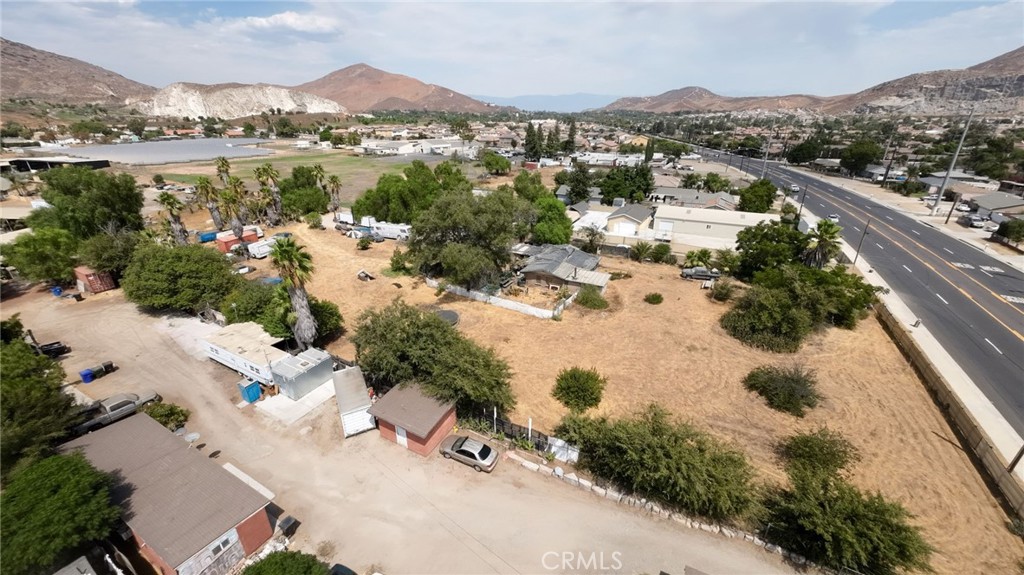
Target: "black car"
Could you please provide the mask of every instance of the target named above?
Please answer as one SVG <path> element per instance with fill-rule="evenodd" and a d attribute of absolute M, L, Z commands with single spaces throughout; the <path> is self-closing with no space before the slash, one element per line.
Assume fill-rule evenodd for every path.
<path fill-rule="evenodd" d="M 37 346 L 36 350 L 37 354 L 46 356 L 55 359 L 70 352 L 72 348 L 58 341 Z"/>

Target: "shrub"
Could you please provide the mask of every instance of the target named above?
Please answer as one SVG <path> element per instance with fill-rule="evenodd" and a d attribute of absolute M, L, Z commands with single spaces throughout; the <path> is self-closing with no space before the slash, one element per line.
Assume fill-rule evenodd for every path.
<path fill-rule="evenodd" d="M 588 286 L 583 287 L 579 292 L 575 300 L 577 304 L 590 309 L 597 310 L 606 309 L 609 304 L 603 297 L 598 289 L 594 286 Z"/>
<path fill-rule="evenodd" d="M 727 279 L 715 281 L 709 291 L 709 298 L 715 301 L 725 302 L 730 300 L 734 295 L 736 288 L 735 284 Z"/>
<path fill-rule="evenodd" d="M 557 377 L 552 394 L 555 398 L 574 413 L 581 413 L 592 407 L 596 407 L 601 401 L 603 390 L 606 384 L 606 379 L 599 374 L 596 370 L 574 367 L 569 369 L 562 370 Z"/>
<path fill-rule="evenodd" d="M 613 281 L 623 279 L 627 279 L 632 278 L 632 275 L 627 272 L 615 271 L 610 273 L 610 280 Z"/>
<path fill-rule="evenodd" d="M 785 368 L 773 366 L 761 366 L 751 371 L 743 380 L 744 385 L 748 390 L 756 392 L 763 397 L 772 408 L 781 411 L 800 417 L 804 416 L 804 409 L 816 406 L 820 398 L 815 389 L 816 383 L 814 372 L 798 365 Z"/>
<path fill-rule="evenodd" d="M 304 220 L 308 225 L 310 229 L 324 229 L 322 222 L 322 215 L 316 212 L 311 212 L 304 215 Z"/>
<path fill-rule="evenodd" d="M 659 243 L 651 249 L 650 257 L 651 261 L 657 263 L 669 263 L 665 261 L 668 257 L 673 255 L 671 252 L 671 248 L 669 244 Z"/>
<path fill-rule="evenodd" d="M 858 461 L 860 457 L 856 448 L 838 432 L 829 431 L 826 427 L 813 432 L 792 436 L 783 441 L 779 448 L 780 453 L 786 460 L 787 466 L 791 468 L 798 467 L 831 475 L 845 469 L 852 463 Z"/>
<path fill-rule="evenodd" d="M 750 510 L 755 500 L 755 490 L 750 483 L 754 473 L 742 454 L 720 443 L 708 435 L 684 423 L 672 421 L 666 411 L 653 404 L 634 417 L 612 421 L 574 416 L 567 417 L 556 431 L 560 436 L 577 444 L 580 449 L 579 466 L 618 487 L 686 512 L 719 520 L 738 516 Z"/>
<path fill-rule="evenodd" d="M 155 402 L 145 406 L 142 411 L 164 426 L 169 430 L 174 431 L 184 426 L 190 416 L 190 411 L 174 404 L 159 402 Z"/>
<path fill-rule="evenodd" d="M 396 247 L 390 261 L 390 267 L 391 271 L 402 273 L 407 272 L 407 254 L 403 253 L 400 248 Z"/>
<path fill-rule="evenodd" d="M 649 242 L 640 241 L 631 247 L 629 254 L 630 258 L 641 263 L 646 260 L 651 258 L 653 247 Z"/>
<path fill-rule="evenodd" d="M 748 345 L 775 352 L 795 352 L 804 338 L 813 328 L 812 320 L 808 311 L 796 305 L 787 291 L 754 286 L 743 294 L 732 309 L 721 317 L 720 324 L 729 334 Z"/>
<path fill-rule="evenodd" d="M 373 242 L 372 238 L 368 236 L 364 236 L 358 239 L 357 245 L 357 249 L 362 250 L 368 250 L 371 246 Z"/>
<path fill-rule="evenodd" d="M 653 305 L 657 305 L 663 302 L 663 297 L 661 293 L 652 292 L 654 293 L 649 293 L 644 296 L 644 300 L 645 302 Z"/>
<path fill-rule="evenodd" d="M 136 249 L 122 279 L 122 285 L 126 298 L 141 306 L 161 311 L 195 311 L 208 306 L 216 306 L 242 282 L 238 275 L 232 274 L 229 262 L 218 252 L 199 245 L 177 246 L 165 246 L 154 244 L 141 244 Z"/>
<path fill-rule="evenodd" d="M 677 265 L 678 259 L 676 255 L 672 254 L 669 254 L 662 259 L 661 263 L 668 265 Z"/>
<path fill-rule="evenodd" d="M 275 551 L 264 558 L 244 568 L 241 575 L 329 575 L 330 571 L 329 567 L 315 556 L 297 551 Z"/>
<path fill-rule="evenodd" d="M 152 178 L 152 182 L 157 185 L 159 185 L 165 183 L 165 181 L 164 177 L 160 174 L 155 174 Z"/>

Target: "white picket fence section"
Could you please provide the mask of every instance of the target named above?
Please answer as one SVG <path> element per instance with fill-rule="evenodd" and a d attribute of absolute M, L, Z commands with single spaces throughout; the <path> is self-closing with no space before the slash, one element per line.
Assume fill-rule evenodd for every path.
<path fill-rule="evenodd" d="M 449 284 L 445 286 L 445 291 L 463 297 L 538 318 L 548 319 L 561 314 L 563 310 L 569 306 L 575 298 L 578 292 L 573 293 L 570 297 L 558 303 L 554 309 L 544 309 L 477 291 L 467 290 L 461 287 Z M 425 278 L 425 283 L 432 288 L 437 288 L 440 284 L 437 280 L 430 278 Z"/>

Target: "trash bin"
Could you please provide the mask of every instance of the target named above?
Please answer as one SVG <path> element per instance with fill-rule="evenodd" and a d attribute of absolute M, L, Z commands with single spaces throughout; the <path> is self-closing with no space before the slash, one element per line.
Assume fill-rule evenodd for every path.
<path fill-rule="evenodd" d="M 278 527 L 283 535 L 287 537 L 291 537 L 298 526 L 298 522 L 293 516 L 286 516 L 278 523 Z"/>
<path fill-rule="evenodd" d="M 51 292 L 53 296 L 60 297 L 63 293 L 63 291 L 62 287 L 58 286 L 53 286 L 55 287 L 51 288 Z"/>
<path fill-rule="evenodd" d="M 104 373 L 111 373 L 117 369 L 114 363 L 110 361 L 101 363 Z"/>
<path fill-rule="evenodd" d="M 91 383 L 94 379 L 94 374 L 91 369 L 86 369 L 79 372 L 82 382 L 86 384 Z"/>

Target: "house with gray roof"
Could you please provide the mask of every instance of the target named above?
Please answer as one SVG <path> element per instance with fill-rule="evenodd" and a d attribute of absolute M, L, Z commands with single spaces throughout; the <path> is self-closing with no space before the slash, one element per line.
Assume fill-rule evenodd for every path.
<path fill-rule="evenodd" d="M 115 475 L 116 480 L 111 492 L 112 502 L 124 509 L 122 519 L 130 529 L 133 542 L 142 557 L 151 564 L 155 572 L 165 575 L 199 575 L 229 572 L 246 557 L 259 549 L 273 534 L 267 509 L 273 494 L 239 471 L 220 466 L 146 414 L 140 413 L 64 444 L 59 448 L 62 453 L 80 452 L 96 469 Z"/>
<path fill-rule="evenodd" d="M 988 217 L 994 213 L 1000 213 L 1006 215 L 1020 214 L 1024 213 L 1024 198 L 1005 192 L 995 192 L 974 197 L 971 202 L 977 209 L 979 217 Z"/>
<path fill-rule="evenodd" d="M 528 284 L 538 285 L 550 289 L 559 289 L 563 287 L 579 289 L 587 285 L 596 287 L 603 292 L 610 278 L 609 274 L 596 271 L 600 260 L 598 256 L 584 252 L 570 245 L 545 245 L 530 255 L 520 270 Z"/>
<path fill-rule="evenodd" d="M 590 196 L 587 202 L 592 206 L 601 204 L 603 198 L 600 187 L 589 187 Z M 570 205 L 571 201 L 569 197 L 569 185 L 562 184 L 555 192 L 557 198 L 567 205 Z"/>
<path fill-rule="evenodd" d="M 608 216 L 607 221 L 606 228 L 609 234 L 623 236 L 633 236 L 637 235 L 638 230 L 649 226 L 652 214 L 652 208 L 641 204 L 627 204 L 618 208 Z"/>

